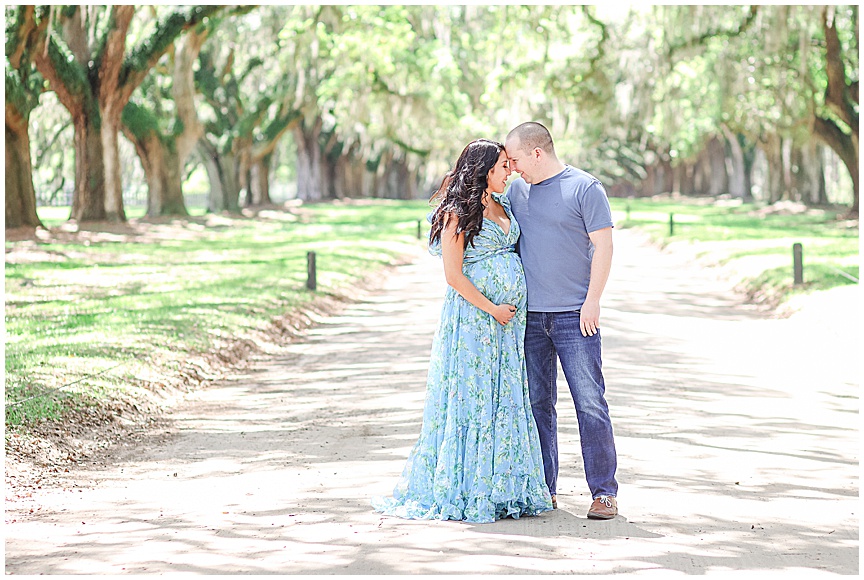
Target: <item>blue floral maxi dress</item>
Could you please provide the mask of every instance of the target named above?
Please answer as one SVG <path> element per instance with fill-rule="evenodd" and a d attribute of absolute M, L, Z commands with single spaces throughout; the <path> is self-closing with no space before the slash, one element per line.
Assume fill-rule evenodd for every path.
<path fill-rule="evenodd" d="M 524 354 L 524 338 L 526 322 L 526 288 L 523 267 L 514 247 L 520 232 L 506 197 L 495 195 L 512 222 L 507 234 L 496 222 L 485 218 L 481 229 L 464 252 L 463 272 L 481 292 L 496 304 L 507 303 L 517 306 L 515 317 L 504 327 L 491 316 L 469 303 L 452 286 L 447 288 L 438 330 L 433 341 L 421 432 L 391 497 L 371 499 L 376 511 L 408 519 L 452 519 L 484 524 L 509 516 L 534 515 L 553 508 L 545 481 L 539 439 L 530 405 Z M 434 255 L 441 255 L 440 242 L 429 248 Z"/>

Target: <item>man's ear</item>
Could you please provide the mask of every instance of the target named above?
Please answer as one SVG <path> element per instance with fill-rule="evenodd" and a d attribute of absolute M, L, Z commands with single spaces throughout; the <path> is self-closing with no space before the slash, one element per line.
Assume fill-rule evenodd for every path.
<path fill-rule="evenodd" d="M 536 147 L 533 152 L 534 152 L 534 154 L 535 158 L 539 159 L 541 155 L 542 151 L 542 149 L 538 147 Z"/>

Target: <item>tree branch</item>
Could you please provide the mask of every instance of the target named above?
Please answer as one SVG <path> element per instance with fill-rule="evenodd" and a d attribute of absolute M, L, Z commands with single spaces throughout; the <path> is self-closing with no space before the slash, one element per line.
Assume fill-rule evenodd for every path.
<path fill-rule="evenodd" d="M 833 150 L 834 150 L 843 161 L 850 168 L 858 162 L 857 158 L 852 145 L 852 137 L 843 132 L 837 124 L 831 120 L 816 116 L 815 115 L 813 123 L 814 132 L 819 137 Z"/>
<path fill-rule="evenodd" d="M 31 36 L 30 52 L 34 64 L 56 94 L 58 99 L 73 116 L 79 111 L 85 108 L 90 109 L 92 105 L 92 95 L 89 83 L 82 67 L 74 59 L 66 46 L 59 41 L 56 35 L 48 35 L 50 20 L 47 14 L 43 14 Z M 48 51 L 42 49 L 43 44 Z"/>
<path fill-rule="evenodd" d="M 391 133 L 387 137 L 390 141 L 405 151 L 413 153 L 425 158 L 432 152 L 430 150 L 426 150 L 418 149 L 409 145 Z"/>
<path fill-rule="evenodd" d="M 174 55 L 174 68 L 172 76 L 172 95 L 176 108 L 176 114 L 182 128 L 177 137 L 177 153 L 182 165 L 194 149 L 196 143 L 204 133 L 204 128 L 200 122 L 195 104 L 194 64 L 197 60 L 202 47 L 210 32 L 209 26 L 200 30 L 196 27 L 188 32 L 181 41 Z"/>
<path fill-rule="evenodd" d="M 591 56 L 589 60 L 589 68 L 588 73 L 584 76 L 592 76 L 597 70 L 597 64 L 604 55 L 604 46 L 609 37 L 608 31 L 606 25 L 595 17 L 587 5 L 582 5 L 582 14 L 593 24 L 599 28 L 601 32 L 601 37 L 597 44 L 597 52 Z"/>
<path fill-rule="evenodd" d="M 822 22 L 826 43 L 826 70 L 828 83 L 825 94 L 825 103 L 833 112 L 857 134 L 858 130 L 858 115 L 854 110 L 850 88 L 847 82 L 845 67 L 841 53 L 842 49 L 835 24 L 834 9 L 829 14 L 829 7 L 825 6 L 822 13 Z"/>
<path fill-rule="evenodd" d="M 138 85 L 142 82 L 151 69 L 165 53 L 180 34 L 192 27 L 202 23 L 206 19 L 224 9 L 222 5 L 208 5 L 206 6 L 196 6 L 187 12 L 178 11 L 171 14 L 157 26 L 153 34 L 131 51 L 123 64 L 119 74 L 119 84 L 127 99 Z"/>
<path fill-rule="evenodd" d="M 5 30 L 6 34 L 5 54 L 10 64 L 13 68 L 18 69 L 21 65 L 21 59 L 28 47 L 28 38 L 30 34 L 36 27 L 36 23 L 34 18 L 35 6 L 18 6 L 15 12 L 15 18 L 7 21 Z"/>
<path fill-rule="evenodd" d="M 255 145 L 252 149 L 251 158 L 256 161 L 272 153 L 285 133 L 292 129 L 295 124 L 302 118 L 301 112 L 296 110 L 291 109 L 286 113 L 279 114 L 276 119 L 268 125 L 264 132 L 265 137 L 263 141 Z"/>
<path fill-rule="evenodd" d="M 34 163 L 34 167 L 38 167 L 41 166 L 47 154 L 50 152 L 54 145 L 62 135 L 63 131 L 73 124 L 71 120 L 66 120 L 61 127 L 56 129 L 53 137 L 45 147 L 39 151 Z"/>
<path fill-rule="evenodd" d="M 27 125 L 28 102 L 24 88 L 17 70 L 7 68 L 5 71 L 5 116 L 7 128 L 12 128 L 17 132 L 23 130 Z"/>
<path fill-rule="evenodd" d="M 136 10 L 135 6 L 125 5 L 110 7 L 109 23 L 103 37 L 99 51 L 94 59 L 99 81 L 98 98 L 104 111 L 107 107 L 109 99 L 114 102 L 120 84 L 119 75 L 124 63 L 125 47 L 129 26 Z M 119 116 L 122 112 L 122 106 L 125 102 L 121 101 L 121 110 L 114 112 Z"/>
<path fill-rule="evenodd" d="M 85 11 L 83 6 L 72 6 L 68 6 L 66 10 L 56 11 L 52 17 L 56 21 L 52 26 L 58 22 L 63 32 L 63 38 L 70 51 L 81 65 L 87 67 L 91 57 L 91 51 L 86 26 Z M 94 10 L 94 20 L 96 19 Z"/>
<path fill-rule="evenodd" d="M 754 22 L 758 13 L 759 5 L 751 5 L 749 13 L 736 29 L 730 30 L 724 30 L 720 28 L 711 29 L 699 36 L 670 46 L 667 55 L 670 60 L 672 60 L 676 52 L 685 49 L 703 45 L 709 39 L 719 36 L 734 37 L 743 34 Z"/>

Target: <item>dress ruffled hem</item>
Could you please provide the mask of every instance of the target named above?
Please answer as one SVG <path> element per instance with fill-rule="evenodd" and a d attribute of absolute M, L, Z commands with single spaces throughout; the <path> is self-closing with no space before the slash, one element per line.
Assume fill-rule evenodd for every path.
<path fill-rule="evenodd" d="M 376 496 L 371 499 L 372 508 L 377 512 L 405 519 L 420 520 L 453 520 L 474 523 L 492 523 L 497 520 L 509 517 L 516 519 L 522 516 L 533 516 L 552 510 L 551 498 L 545 487 L 534 486 L 534 489 L 526 489 L 525 495 L 518 497 L 493 491 L 491 495 L 486 494 L 470 497 L 465 501 L 442 498 L 429 502 L 410 497 L 399 498 Z M 528 488 L 527 480 L 523 486 L 513 482 L 508 486 L 511 490 L 518 487 Z"/>
<path fill-rule="evenodd" d="M 501 503 L 493 503 L 487 500 L 475 502 L 474 509 L 468 508 L 462 509 L 452 504 L 425 506 L 414 500 L 399 501 L 392 498 L 378 497 L 372 499 L 372 505 L 376 512 L 405 519 L 418 520 L 447 520 L 464 521 L 468 523 L 492 523 L 497 520 L 509 517 L 516 519 L 522 516 L 535 516 L 552 509 L 551 503 L 547 506 L 531 505 L 522 501 L 514 500 Z M 478 508 L 484 503 L 483 509 Z"/>

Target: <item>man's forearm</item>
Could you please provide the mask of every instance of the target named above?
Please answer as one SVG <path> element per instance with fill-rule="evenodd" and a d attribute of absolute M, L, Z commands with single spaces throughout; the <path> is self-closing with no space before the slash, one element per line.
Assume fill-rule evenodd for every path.
<path fill-rule="evenodd" d="M 611 269 L 613 250 L 611 232 L 605 232 L 601 235 L 596 236 L 595 248 L 591 263 L 589 287 L 587 292 L 586 301 L 599 302 L 606 285 Z"/>

